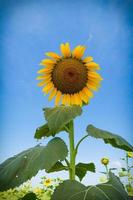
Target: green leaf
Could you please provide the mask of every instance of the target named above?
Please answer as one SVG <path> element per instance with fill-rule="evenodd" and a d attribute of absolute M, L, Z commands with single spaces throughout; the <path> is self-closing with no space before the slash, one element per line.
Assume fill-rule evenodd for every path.
<path fill-rule="evenodd" d="M 109 183 L 113 185 L 113 187 L 117 189 L 121 194 L 124 198 L 125 200 L 127 198 L 127 194 L 123 185 L 118 177 L 114 175 L 115 174 L 110 171 L 109 174 Z"/>
<path fill-rule="evenodd" d="M 57 131 L 53 134 L 52 131 L 50 131 L 48 124 L 46 124 L 42 126 L 38 128 L 37 128 L 35 133 L 34 138 L 39 139 L 41 139 L 43 137 L 48 137 L 53 136 L 61 131 L 67 131 L 63 128 Z"/>
<path fill-rule="evenodd" d="M 76 174 L 80 180 L 81 182 L 83 178 L 86 174 L 87 172 L 88 171 L 95 172 L 95 167 L 94 163 L 86 163 L 88 164 L 84 163 L 78 163 L 76 166 Z"/>
<path fill-rule="evenodd" d="M 38 199 L 35 193 L 31 192 L 29 193 L 27 193 L 24 197 L 19 199 L 20 200 L 34 200 Z"/>
<path fill-rule="evenodd" d="M 87 127 L 87 131 L 89 135 L 95 138 L 103 139 L 105 143 L 109 143 L 110 144 L 114 147 L 128 151 L 133 151 L 133 147 L 124 139 L 120 136 L 109 132 L 107 131 L 102 130 L 97 128 L 92 125 L 90 125 Z"/>
<path fill-rule="evenodd" d="M 63 126 L 66 126 L 71 120 L 80 115 L 81 115 L 82 111 L 81 107 L 76 105 L 74 106 L 57 106 L 53 108 L 45 108 L 44 111 L 45 117 L 48 123 L 49 128 L 52 133 L 52 134 L 56 134 L 56 132 L 61 131 L 59 130 L 65 127 Z"/>
<path fill-rule="evenodd" d="M 47 173 L 56 172 L 64 170 L 68 170 L 66 166 L 65 166 L 60 162 L 59 161 L 56 163 L 55 164 L 50 170 L 46 171 Z"/>
<path fill-rule="evenodd" d="M 49 129 L 48 124 L 46 124 L 42 126 L 38 128 L 37 128 L 35 133 L 34 138 L 39 139 L 41 139 L 43 137 L 48 137 L 52 135 Z"/>
<path fill-rule="evenodd" d="M 70 200 L 72 196 L 73 195 L 83 191 L 86 189 L 86 188 L 87 187 L 82 184 L 76 181 L 73 181 L 67 180 L 65 181 L 56 188 L 54 194 L 52 196 L 51 200 Z M 81 198 L 80 200 L 82 200 Z"/>
<path fill-rule="evenodd" d="M 51 169 L 55 164 L 58 160 L 64 160 L 68 154 L 68 150 L 66 145 L 62 139 L 58 138 L 53 138 L 45 147 L 43 146 L 37 146 L 24 151 L 17 155 L 8 159 L 0 165 L 0 191 L 4 191 L 4 190 L 18 186 L 29 179 L 37 174 L 39 170 L 45 169 L 47 171 Z"/>
<path fill-rule="evenodd" d="M 53 195 L 51 200 L 73 200 L 128 200 L 128 196 L 122 185 L 117 177 L 115 177 L 111 172 L 110 174 L 110 180 L 108 183 L 96 185 L 97 186 L 91 186 L 87 187 L 82 184 L 76 181 L 71 181 L 69 180 L 65 181 L 56 188 Z"/>

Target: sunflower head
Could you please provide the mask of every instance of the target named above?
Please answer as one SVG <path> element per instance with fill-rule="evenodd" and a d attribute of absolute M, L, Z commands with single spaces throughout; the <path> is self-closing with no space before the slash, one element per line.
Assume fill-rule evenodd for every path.
<path fill-rule="evenodd" d="M 61 44 L 60 47 L 62 55 L 61 56 L 53 52 L 50 52 L 46 53 L 46 56 L 51 58 L 47 58 L 43 60 L 42 60 L 40 64 L 44 67 L 37 72 L 42 75 L 37 76 L 37 80 L 41 80 L 42 81 L 38 83 L 38 86 L 43 86 L 43 87 L 42 91 L 47 94 L 50 93 L 48 100 L 49 99 L 50 100 L 55 97 L 55 105 L 58 105 L 60 102 L 64 105 L 78 105 L 82 106 L 84 104 L 82 103 L 88 104 L 91 97 L 92 99 L 93 95 L 93 91 L 95 91 L 100 87 L 100 83 L 102 79 L 101 76 L 95 71 L 100 69 L 99 65 L 92 60 L 94 59 L 90 56 L 83 58 L 82 58 L 84 54 L 86 47 L 84 46 L 79 45 L 75 47 L 73 51 L 70 50 L 70 46 L 69 43 L 64 43 L 66 44 Z"/>
<path fill-rule="evenodd" d="M 101 163 L 106 166 L 107 165 L 109 164 L 109 159 L 105 157 L 101 159 Z"/>

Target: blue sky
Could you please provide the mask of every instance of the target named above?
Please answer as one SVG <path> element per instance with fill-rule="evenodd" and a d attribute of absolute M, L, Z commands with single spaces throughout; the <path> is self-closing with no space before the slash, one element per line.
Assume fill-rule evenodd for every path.
<path fill-rule="evenodd" d="M 75 120 L 75 133 L 76 141 L 82 137 L 88 124 L 93 124 L 98 127 L 120 135 L 132 143 L 133 139 L 132 133 L 133 129 L 131 115 L 133 110 L 132 103 L 133 92 L 132 85 L 132 57 L 131 52 L 132 34 L 132 13 L 133 3 L 131 0 L 119 1 L 104 0 L 66 1 L 56 1 L 34 0 L 30 1 L 4 0 L 0 0 L 0 15 L 1 19 L 0 26 L 0 59 L 1 81 L 0 87 L 1 91 L 0 99 L 1 109 L 1 130 L 0 149 L 1 151 L 0 160 L 3 161 L 7 158 L 37 144 L 37 142 L 34 138 L 35 129 L 44 123 L 42 108 L 45 107 L 54 106 L 54 102 L 48 102 L 47 96 L 43 96 L 41 89 L 37 87 L 36 72 L 39 68 L 39 61 L 44 58 L 44 53 L 48 51 L 55 51 L 59 53 L 59 46 L 61 42 L 70 42 L 72 48 L 78 44 L 87 44 L 87 48 L 86 55 L 90 55 L 94 57 L 95 61 L 101 65 L 101 74 L 104 79 L 100 91 L 96 93 L 90 104 L 85 108 L 82 117 Z M 117 162 L 120 156 L 124 155 L 123 151 L 115 149 L 108 145 L 105 145 L 102 141 L 89 138 L 81 145 L 77 161 L 89 162 L 93 160 L 96 164 L 99 171 L 101 169 L 100 160 L 102 156 L 108 156 L 113 162 Z M 85 180 L 92 183 L 97 181 L 97 176 L 89 174 Z M 59 135 L 68 142 L 67 136 L 63 133 Z M 41 142 L 45 145 L 50 139 Z M 60 173 L 61 176 L 66 177 L 66 173 Z"/>

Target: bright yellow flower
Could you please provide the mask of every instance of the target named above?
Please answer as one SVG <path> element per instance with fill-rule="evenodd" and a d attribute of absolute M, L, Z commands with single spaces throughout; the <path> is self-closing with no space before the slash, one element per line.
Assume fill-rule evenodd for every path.
<path fill-rule="evenodd" d="M 34 189 L 34 192 L 38 194 L 40 194 L 42 191 L 42 189 L 38 187 Z"/>
<path fill-rule="evenodd" d="M 44 67 L 37 72 L 40 74 L 36 79 L 42 81 L 38 83 L 38 86 L 43 86 L 43 87 L 42 91 L 47 94 L 49 93 L 50 94 L 48 99 L 50 100 L 54 98 L 55 96 L 55 105 L 59 105 L 60 103 L 64 105 L 78 105 L 82 106 L 84 102 L 85 103 L 88 104 L 90 100 L 93 96 L 92 92 L 98 90 L 100 86 L 100 83 L 102 79 L 101 76 L 95 71 L 100 69 L 99 65 L 93 61 L 93 57 L 89 56 L 82 58 L 87 47 L 79 45 L 76 47 L 71 51 L 69 43 L 65 43 L 60 45 L 62 56 L 59 55 L 53 52 L 49 52 L 45 55 L 51 58 L 49 58 L 42 60 L 40 64 Z"/>
<path fill-rule="evenodd" d="M 45 180 L 43 184 L 45 185 L 43 186 L 50 186 L 52 183 L 52 179 L 49 178 Z"/>
<path fill-rule="evenodd" d="M 133 158 L 133 152 L 127 152 L 127 156 L 130 158 Z"/>
<path fill-rule="evenodd" d="M 105 157 L 101 159 L 101 163 L 104 165 L 108 165 L 109 163 L 109 159 Z"/>

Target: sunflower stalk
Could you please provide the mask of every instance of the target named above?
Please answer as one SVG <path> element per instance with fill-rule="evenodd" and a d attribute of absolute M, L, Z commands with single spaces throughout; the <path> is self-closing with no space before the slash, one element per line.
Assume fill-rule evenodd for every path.
<path fill-rule="evenodd" d="M 107 178 L 108 181 L 109 179 L 109 172 L 108 165 L 105 165 L 106 172 Z"/>
<path fill-rule="evenodd" d="M 130 171 L 128 159 L 128 156 L 126 152 L 126 162 L 127 174 L 128 184 L 131 188 L 130 176 L 129 178 Z"/>
<path fill-rule="evenodd" d="M 70 152 L 70 161 L 69 176 L 70 181 L 71 180 L 75 180 L 75 160 L 76 158 L 75 153 L 74 138 L 74 121 L 72 120 L 69 124 L 69 138 Z"/>

